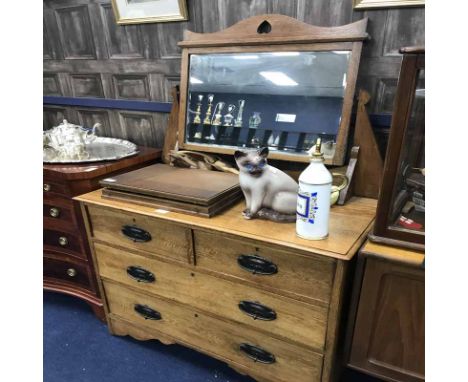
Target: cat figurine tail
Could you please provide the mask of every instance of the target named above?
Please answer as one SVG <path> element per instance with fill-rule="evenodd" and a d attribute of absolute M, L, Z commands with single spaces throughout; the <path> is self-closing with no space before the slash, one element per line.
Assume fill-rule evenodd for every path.
<path fill-rule="evenodd" d="M 238 150 L 234 154 L 237 165 L 239 168 L 239 182 L 246 201 L 246 207 L 242 214 L 246 219 L 259 218 L 280 222 L 295 222 L 297 201 L 298 183 L 284 172 L 272 166 L 267 163 L 267 157 L 269 152 L 267 146 L 257 150 L 243 151 Z"/>
<path fill-rule="evenodd" d="M 272 209 L 266 208 L 262 208 L 257 212 L 257 216 L 260 218 L 277 222 L 291 223 L 295 223 L 296 221 L 296 213 L 292 214 L 283 214 L 279 212 Z"/>

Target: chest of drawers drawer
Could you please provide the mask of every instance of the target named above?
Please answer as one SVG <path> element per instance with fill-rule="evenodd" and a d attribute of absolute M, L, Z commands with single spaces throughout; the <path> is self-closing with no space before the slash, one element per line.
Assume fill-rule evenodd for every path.
<path fill-rule="evenodd" d="M 224 237 L 222 239 L 217 235 L 200 231 L 194 231 L 194 244 L 197 267 L 213 271 L 275 290 L 282 290 L 293 294 L 297 298 L 304 300 L 315 300 L 328 304 L 330 299 L 335 269 L 335 263 L 333 259 L 324 259 L 317 256 L 303 256 L 293 253 L 237 240 Z"/>
<path fill-rule="evenodd" d="M 92 286 L 91 276 L 86 262 L 78 261 L 71 261 L 65 258 L 56 258 L 45 254 L 43 258 L 43 274 L 44 278 L 55 280 L 72 284 L 81 288 L 90 289 Z"/>
<path fill-rule="evenodd" d="M 66 197 L 70 196 L 70 191 L 66 183 L 67 182 L 61 182 L 56 180 L 48 179 L 44 179 L 43 186 L 43 199 L 46 200 L 58 196 L 62 197 Z"/>
<path fill-rule="evenodd" d="M 70 230 L 77 228 L 77 221 L 75 211 L 75 207 L 72 200 L 64 197 L 54 197 L 44 200 L 43 207 L 43 212 L 44 226 L 48 228 L 55 228 L 59 229 L 64 228 Z"/>
<path fill-rule="evenodd" d="M 319 351 L 323 350 L 325 341 L 327 312 L 327 307 L 306 303 L 271 293 L 255 287 L 233 282 L 197 271 L 195 267 L 177 265 L 156 259 L 140 256 L 119 250 L 99 243 L 95 243 L 95 252 L 98 264 L 100 276 L 108 280 L 112 280 L 150 294 L 154 294 L 186 304 L 215 315 L 237 322 L 248 325 L 269 334 L 311 347 Z"/>
<path fill-rule="evenodd" d="M 79 235 L 76 235 L 72 233 L 44 228 L 43 233 L 43 242 L 45 250 L 52 250 L 62 252 L 76 257 L 85 259 L 87 258 L 85 250 L 84 251 L 82 240 Z"/>
<path fill-rule="evenodd" d="M 118 211 L 111 210 L 92 206 L 88 210 L 94 239 L 133 250 L 138 250 L 152 253 L 163 254 L 168 257 L 186 263 L 191 261 L 191 234 L 190 229 L 174 224 L 164 222 L 160 220 L 141 215 Z"/>
<path fill-rule="evenodd" d="M 316 353 L 311 350 L 282 341 L 254 330 L 209 316 L 186 305 L 177 304 L 155 296 L 150 296 L 134 292 L 122 286 L 109 282 L 104 282 L 104 287 L 108 302 L 110 314 L 113 320 L 121 318 L 137 326 L 144 327 L 157 338 L 159 332 L 215 355 L 223 359 L 248 368 L 250 373 L 270 380 L 287 382 L 314 381 L 319 380 L 322 366 L 322 355 Z"/>

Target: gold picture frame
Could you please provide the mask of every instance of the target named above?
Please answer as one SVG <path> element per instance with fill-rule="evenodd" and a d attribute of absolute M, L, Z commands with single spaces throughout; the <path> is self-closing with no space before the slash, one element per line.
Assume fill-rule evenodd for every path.
<path fill-rule="evenodd" d="M 148 23 L 165 22 L 184 21 L 188 20 L 188 12 L 186 0 L 112 0 L 112 6 L 117 24 L 133 24 Z"/>
<path fill-rule="evenodd" d="M 406 7 L 418 7 L 425 6 L 425 0 L 353 0 L 353 5 L 354 9 L 362 9 L 383 8 Z"/>

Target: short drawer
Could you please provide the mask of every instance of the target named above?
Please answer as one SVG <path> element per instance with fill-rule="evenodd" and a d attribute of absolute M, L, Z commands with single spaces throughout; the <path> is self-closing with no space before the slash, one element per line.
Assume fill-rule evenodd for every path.
<path fill-rule="evenodd" d="M 308 349 L 285 342 L 260 333 L 252 329 L 209 316 L 193 308 L 156 297 L 152 297 L 134 292 L 122 286 L 112 283 L 103 283 L 110 312 L 112 318 L 122 318 L 141 328 L 146 327 L 148 331 L 155 330 L 154 338 L 158 338 L 157 333 L 162 333 L 202 351 L 246 367 L 253 375 L 267 378 L 271 380 L 288 382 L 293 381 L 298 382 L 302 381 L 315 382 L 320 380 L 322 364 L 322 356 Z"/>
<path fill-rule="evenodd" d="M 302 299 L 314 299 L 328 304 L 330 300 L 336 262 L 332 259 L 323 259 L 318 257 L 298 255 L 292 252 L 283 251 L 255 245 L 195 230 L 194 234 L 196 263 L 198 267 L 234 277 L 240 279 L 256 283 L 260 286 L 282 290 L 298 295 Z"/>
<path fill-rule="evenodd" d="M 54 258 L 44 256 L 43 261 L 43 274 L 44 278 L 53 279 L 75 284 L 77 286 L 87 289 L 91 288 L 90 276 L 87 263 L 83 262 L 70 262 L 66 260 L 61 260 Z"/>
<path fill-rule="evenodd" d="M 52 197 L 57 196 L 61 196 L 68 197 L 70 193 L 68 188 L 65 182 L 64 183 L 58 182 L 55 180 L 44 179 L 43 182 L 43 196 L 44 200 L 46 200 Z"/>
<path fill-rule="evenodd" d="M 82 258 L 86 258 L 86 254 L 84 250 L 80 237 L 71 233 L 48 229 L 43 229 L 43 240 L 44 248 L 47 248 L 58 251 L 68 253 L 73 256 L 81 257 Z"/>
<path fill-rule="evenodd" d="M 320 351 L 324 348 L 326 329 L 327 308 L 295 300 L 240 283 L 230 281 L 197 271 L 194 267 L 180 266 L 158 260 L 132 254 L 103 245 L 95 243 L 95 250 L 100 274 L 103 278 L 113 280 L 149 293 L 178 301 L 236 322 L 243 323 L 277 337 L 288 339 Z"/>
<path fill-rule="evenodd" d="M 43 208 L 44 226 L 48 228 L 56 228 L 61 227 L 72 228 L 77 226 L 74 205 L 72 200 L 65 198 L 54 197 L 54 198 L 44 201 Z"/>
<path fill-rule="evenodd" d="M 177 260 L 187 263 L 189 260 L 189 250 L 191 243 L 191 234 L 190 229 L 141 215 L 120 211 L 106 209 L 93 206 L 89 206 L 88 209 L 91 222 L 93 238 L 109 243 L 131 249 L 141 250 L 152 253 L 159 253 Z"/>

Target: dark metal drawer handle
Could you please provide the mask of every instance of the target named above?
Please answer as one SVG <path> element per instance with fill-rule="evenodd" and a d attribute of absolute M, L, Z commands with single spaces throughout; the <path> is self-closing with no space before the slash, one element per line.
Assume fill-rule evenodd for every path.
<path fill-rule="evenodd" d="M 153 309 L 146 305 L 136 304 L 135 303 L 134 310 L 145 319 L 154 320 L 161 320 L 162 318 L 161 314 L 157 311 Z"/>
<path fill-rule="evenodd" d="M 278 273 L 278 266 L 269 260 L 264 258 L 257 255 L 240 255 L 237 260 L 238 264 L 241 268 L 250 272 L 254 274 L 265 275 L 272 275 Z"/>
<path fill-rule="evenodd" d="M 135 242 L 147 242 L 151 240 L 152 238 L 150 233 L 142 229 L 135 226 L 128 225 L 124 225 L 121 230 L 124 235 L 131 240 Z"/>
<path fill-rule="evenodd" d="M 238 305 L 239 309 L 243 312 L 249 316 L 253 317 L 254 320 L 258 319 L 260 320 L 271 321 L 276 319 L 277 315 L 275 311 L 268 307 L 256 302 L 248 301 L 241 301 Z"/>
<path fill-rule="evenodd" d="M 150 283 L 155 282 L 155 277 L 153 273 L 141 267 L 137 266 L 131 266 L 127 267 L 127 275 L 138 282 Z"/>
<path fill-rule="evenodd" d="M 259 347 L 245 343 L 241 343 L 240 346 L 240 351 L 241 351 L 250 358 L 254 360 L 254 362 L 258 362 L 266 364 L 272 364 L 276 362 L 275 356 L 267 351 Z"/>

